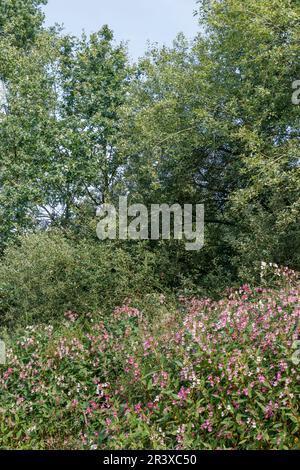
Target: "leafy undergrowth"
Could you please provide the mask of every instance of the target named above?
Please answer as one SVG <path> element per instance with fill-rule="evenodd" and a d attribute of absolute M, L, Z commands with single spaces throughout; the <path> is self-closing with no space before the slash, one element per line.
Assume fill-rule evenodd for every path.
<path fill-rule="evenodd" d="M 68 311 L 61 327 L 41 326 L 28 327 L 11 340 L 8 349 L 7 365 L 0 368 L 0 449 L 268 449 L 299 449 L 299 386 L 300 371 L 293 346 L 299 335 L 300 305 L 299 301 L 300 285 L 295 281 L 278 290 L 256 289 L 244 286 L 237 292 L 229 292 L 226 298 L 220 301 L 181 298 L 177 308 L 171 307 L 163 296 L 147 296 L 142 307 L 130 302 L 115 310 L 111 318 L 103 320 L 94 316 L 81 316 Z"/>

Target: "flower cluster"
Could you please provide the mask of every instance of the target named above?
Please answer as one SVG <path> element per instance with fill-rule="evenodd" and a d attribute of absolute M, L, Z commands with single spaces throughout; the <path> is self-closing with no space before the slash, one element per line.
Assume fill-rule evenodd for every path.
<path fill-rule="evenodd" d="M 300 370 L 291 359 L 293 352 L 293 344 L 300 336 L 300 285 L 293 281 L 276 290 L 245 285 L 237 291 L 231 291 L 221 300 L 189 298 L 181 297 L 173 310 L 166 313 L 165 302 L 156 304 L 155 321 L 129 302 L 115 310 L 110 318 L 105 320 L 92 316 L 78 316 L 71 311 L 66 314 L 67 322 L 60 327 L 44 326 L 29 327 L 8 345 L 7 366 L 0 367 L 1 423 L 0 448 L 41 449 L 47 448 L 122 449 L 300 449 L 298 438 L 300 426 L 299 411 Z"/>

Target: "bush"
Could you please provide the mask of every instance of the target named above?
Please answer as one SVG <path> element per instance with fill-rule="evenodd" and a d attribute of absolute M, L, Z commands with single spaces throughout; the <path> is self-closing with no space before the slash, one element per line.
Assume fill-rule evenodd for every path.
<path fill-rule="evenodd" d="M 27 323 L 33 321 L 41 322 L 61 318 L 65 311 L 72 310 L 81 313 L 94 312 L 100 310 L 104 310 L 122 302 L 126 297 L 135 294 L 144 293 L 155 288 L 155 258 L 149 253 L 136 250 L 130 254 L 112 244 L 107 243 L 83 241 L 77 244 L 68 240 L 59 233 L 41 233 L 22 237 L 19 245 L 9 247 L 6 252 L 0 268 L 0 309 L 2 322 L 12 322 Z"/>

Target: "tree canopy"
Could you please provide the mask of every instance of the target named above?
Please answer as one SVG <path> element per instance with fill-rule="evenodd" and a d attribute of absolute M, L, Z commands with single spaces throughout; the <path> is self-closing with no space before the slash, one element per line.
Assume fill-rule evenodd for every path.
<path fill-rule="evenodd" d="M 95 212 L 98 205 L 125 194 L 133 201 L 145 203 L 204 203 L 206 211 L 206 243 L 202 252 L 192 254 L 184 253 L 180 244 L 174 241 L 157 245 L 147 244 L 147 250 L 169 250 L 170 264 L 175 256 L 178 272 L 191 275 L 196 281 L 224 277 L 228 280 L 246 279 L 258 276 L 261 260 L 280 263 L 298 269 L 300 264 L 299 225 L 300 198 L 299 167 L 299 107 L 292 104 L 292 82 L 300 77 L 299 55 L 300 51 L 300 5 L 289 0 L 239 0 L 198 0 L 199 35 L 190 43 L 181 33 L 170 47 L 152 47 L 137 64 L 129 64 L 125 45 L 114 43 L 113 32 L 106 26 L 88 37 L 75 38 L 56 28 L 45 29 L 41 7 L 46 1 L 26 0 L 5 0 L 0 5 L 0 75 L 5 95 L 0 118 L 0 204 L 1 250 L 18 234 L 57 227 L 73 236 L 94 238 Z"/>

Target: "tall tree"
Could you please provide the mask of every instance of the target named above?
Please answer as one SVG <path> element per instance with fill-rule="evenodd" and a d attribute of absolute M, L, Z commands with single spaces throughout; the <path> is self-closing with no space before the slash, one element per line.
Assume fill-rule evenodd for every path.
<path fill-rule="evenodd" d="M 60 84 L 62 92 L 61 111 L 61 125 L 65 130 L 59 143 L 63 152 L 67 152 L 66 165 L 70 164 L 69 173 L 70 191 L 73 199 L 84 198 L 94 205 L 102 203 L 110 199 L 113 195 L 115 186 L 120 176 L 120 167 L 122 163 L 118 149 L 118 140 L 120 136 L 120 109 L 124 102 L 126 97 L 128 75 L 126 51 L 123 45 L 115 46 L 113 42 L 113 32 L 105 25 L 99 32 L 91 35 L 88 40 L 84 35 L 80 41 L 67 37 L 63 40 L 63 44 L 60 62 Z"/>
<path fill-rule="evenodd" d="M 237 142 L 239 147 L 240 173 L 244 183 L 241 189 L 232 193 L 230 197 L 230 211 L 238 223 L 232 237 L 239 254 L 245 262 L 239 260 L 241 265 L 253 266 L 256 260 L 258 266 L 262 258 L 286 264 L 299 268 L 300 264 L 299 225 L 300 206 L 299 149 L 299 108 L 292 104 L 292 82 L 300 76 L 299 51 L 300 53 L 299 3 L 288 0 L 249 0 L 246 5 L 242 0 L 199 1 L 202 24 L 206 25 L 206 50 L 199 49 L 199 57 L 203 58 L 208 74 L 207 78 L 217 98 L 217 103 L 223 114 L 224 118 L 231 127 L 228 138 Z"/>
<path fill-rule="evenodd" d="M 29 49 L 22 49 L 10 44 L 8 49 L 0 48 L 3 58 L 1 65 L 6 81 L 7 98 L 6 111 L 0 117 L 0 149 L 2 154 L 0 177 L 0 206 L 2 225 L 1 235 L 4 240 L 12 234 L 21 230 L 52 224 L 68 227 L 83 207 L 94 215 L 96 206 L 110 198 L 119 179 L 121 163 L 118 148 L 119 121 L 118 114 L 126 95 L 127 72 L 125 47 L 113 45 L 113 35 L 107 26 L 88 38 L 77 39 L 59 34 L 60 31 L 40 29 Z"/>
<path fill-rule="evenodd" d="M 261 259 L 299 267 L 299 108 L 292 105 L 292 82 L 300 76 L 299 61 L 299 5 L 289 1 L 254 1 L 214 0 L 199 2 L 201 32 L 190 49 L 185 39 L 180 36 L 171 49 L 153 49 L 139 64 L 131 88 L 132 97 L 125 113 L 128 124 L 123 150 L 128 154 L 128 180 L 133 198 L 143 196 L 146 202 L 157 200 L 168 202 L 204 202 L 206 207 L 206 246 L 202 253 L 207 252 L 206 268 L 217 266 L 235 274 L 237 266 L 241 276 L 259 273 Z M 195 262 L 199 264 L 199 256 L 195 256 Z"/>

